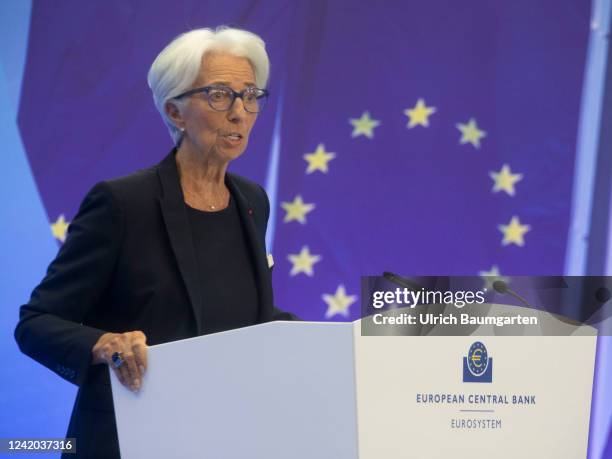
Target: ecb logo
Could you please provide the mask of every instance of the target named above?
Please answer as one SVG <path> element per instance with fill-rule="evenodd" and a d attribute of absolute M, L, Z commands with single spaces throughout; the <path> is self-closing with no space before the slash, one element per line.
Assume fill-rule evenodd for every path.
<path fill-rule="evenodd" d="M 489 356 L 486 348 L 483 343 L 477 341 L 473 343 L 469 349 L 467 356 L 463 358 L 463 382 L 470 382 L 491 383 L 492 381 L 493 359 Z"/>

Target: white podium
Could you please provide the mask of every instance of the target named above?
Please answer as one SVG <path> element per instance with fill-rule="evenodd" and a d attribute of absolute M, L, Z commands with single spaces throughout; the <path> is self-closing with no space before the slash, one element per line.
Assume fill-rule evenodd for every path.
<path fill-rule="evenodd" d="M 361 336 L 360 322 L 349 323 L 277 322 L 149 347 L 149 368 L 139 393 L 135 394 L 125 388 L 112 375 L 112 388 L 122 459 L 148 458 L 375 459 L 416 458 L 586 458 L 596 339 L 594 328 L 577 326 L 570 336 Z M 490 382 L 464 382 L 464 362 L 478 341 L 486 348 Z M 478 364 L 483 362 L 480 355 L 468 357 Z M 547 315 L 549 327 L 557 319 Z"/>

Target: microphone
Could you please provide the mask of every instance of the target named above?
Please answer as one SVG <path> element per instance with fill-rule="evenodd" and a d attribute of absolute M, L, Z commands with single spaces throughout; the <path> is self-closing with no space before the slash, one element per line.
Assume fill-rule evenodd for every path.
<path fill-rule="evenodd" d="M 506 293 L 510 295 L 521 302 L 522 304 L 531 309 L 536 309 L 531 305 L 522 297 L 514 291 L 508 287 L 507 283 L 501 280 L 495 280 L 492 285 L 495 291 L 501 294 L 506 294 Z"/>
<path fill-rule="evenodd" d="M 406 288 L 410 290 L 420 290 L 424 288 L 415 282 L 411 281 L 411 280 L 391 272 L 385 271 L 383 273 L 383 277 L 388 280 L 402 287 Z"/>

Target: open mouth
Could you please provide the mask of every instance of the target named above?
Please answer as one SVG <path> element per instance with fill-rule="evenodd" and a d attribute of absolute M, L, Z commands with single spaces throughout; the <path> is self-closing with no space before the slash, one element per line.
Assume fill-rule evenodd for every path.
<path fill-rule="evenodd" d="M 224 136 L 224 137 L 230 140 L 237 141 L 241 140 L 243 137 L 241 134 L 237 133 L 230 133 L 225 135 Z"/>

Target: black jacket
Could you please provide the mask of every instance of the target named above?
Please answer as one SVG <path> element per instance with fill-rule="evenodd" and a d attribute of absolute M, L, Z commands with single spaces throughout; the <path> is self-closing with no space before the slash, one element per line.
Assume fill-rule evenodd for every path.
<path fill-rule="evenodd" d="M 23 352 L 69 381 L 80 386 L 73 411 L 67 436 L 77 438 L 77 457 L 119 457 L 109 375 L 107 365 L 92 365 L 91 349 L 103 333 L 142 330 L 147 337 L 147 345 L 154 345 L 186 337 L 174 334 L 176 322 L 193 324 L 192 336 L 200 336 L 198 310 L 192 306 L 201 303 L 202 294 L 198 280 L 195 254 L 173 150 L 160 164 L 122 178 L 99 183 L 87 194 L 69 228 L 68 236 L 42 282 L 34 289 L 29 302 L 21 307 L 15 338 Z M 265 249 L 265 236 L 269 211 L 269 203 L 266 193 L 259 185 L 228 172 L 226 183 L 237 206 L 252 254 L 259 299 L 258 322 L 294 319 L 292 315 L 273 307 L 271 276 Z"/>

